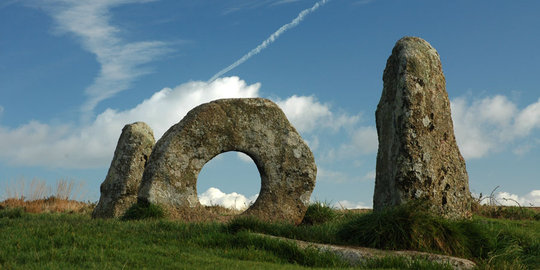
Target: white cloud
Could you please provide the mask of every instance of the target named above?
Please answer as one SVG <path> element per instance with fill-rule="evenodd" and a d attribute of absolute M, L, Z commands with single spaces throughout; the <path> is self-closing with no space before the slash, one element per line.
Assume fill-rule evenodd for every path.
<path fill-rule="evenodd" d="M 454 99 L 451 103 L 452 114 L 457 142 L 463 155 L 467 159 L 483 157 L 492 152 L 504 149 L 506 145 L 511 145 L 519 139 L 529 136 L 535 129 L 540 128 L 540 99 L 535 103 L 531 104 L 522 110 L 519 110 L 515 104 L 506 97 L 501 95 L 497 95 L 492 97 L 487 97 L 483 99 L 470 102 L 464 97 Z M 514 153 L 522 153 L 528 151 L 534 144 L 521 143 L 515 147 Z"/>
<path fill-rule="evenodd" d="M 371 181 L 374 182 L 376 178 L 376 171 L 374 170 L 369 172 L 364 175 L 363 180 L 367 181 Z"/>
<path fill-rule="evenodd" d="M 236 77 L 227 77 L 218 79 L 210 83 L 198 81 L 194 81 L 182 84 L 173 88 L 165 88 L 157 92 L 133 108 L 121 111 L 108 109 L 98 115 L 95 120 L 87 125 L 79 126 L 73 124 L 57 125 L 50 125 L 36 121 L 32 121 L 16 128 L 0 127 L 0 160 L 12 165 L 36 166 L 70 168 L 90 168 L 105 167 L 109 165 L 119 136 L 124 125 L 138 121 L 146 122 L 153 130 L 155 138 L 159 139 L 166 130 L 182 119 L 189 110 L 201 104 L 220 98 L 235 98 L 258 97 L 261 84 L 257 83 L 250 85 Z M 332 130 L 354 122 L 356 118 L 343 115 L 335 117 L 328 106 L 320 104 L 313 97 L 293 96 L 282 102 L 287 110 L 289 119 L 293 119 L 293 125 L 298 125 L 304 132 L 320 132 L 323 127 Z M 328 121 L 328 124 L 320 124 L 317 129 L 311 127 L 317 122 Z M 298 105 L 306 110 L 293 110 Z M 317 141 L 314 133 L 313 143 Z M 345 119 L 340 121 L 335 119 Z"/>
<path fill-rule="evenodd" d="M 277 100 L 276 103 L 284 112 L 289 120 L 300 133 L 307 133 L 315 131 L 317 129 L 325 128 L 335 131 L 339 130 L 340 128 L 349 127 L 355 124 L 361 117 L 357 115 L 351 116 L 344 114 L 336 115 L 331 110 L 329 105 L 318 102 L 314 96 L 298 96 L 294 95 L 285 100 Z"/>
<path fill-rule="evenodd" d="M 123 40 L 119 37 L 120 29 L 110 25 L 110 10 L 114 7 L 125 4 L 151 2 L 147 0 L 116 0 L 82 1 L 58 0 L 51 2 L 42 2 L 44 7 L 56 21 L 58 33 L 70 33 L 75 35 L 82 44 L 84 49 L 96 55 L 97 60 L 101 66 L 101 70 L 93 83 L 85 90 L 88 99 L 81 109 L 85 112 L 91 112 L 98 103 L 116 94 L 129 88 L 131 83 L 137 78 L 150 72 L 142 66 L 171 51 L 167 43 L 160 41 L 151 41 L 129 42 Z"/>
<path fill-rule="evenodd" d="M 319 166 L 318 165 L 317 172 L 317 181 L 327 182 L 342 183 L 351 181 L 351 177 L 347 174 L 343 172 L 339 171 L 328 170 Z"/>
<path fill-rule="evenodd" d="M 334 208 L 343 209 L 371 209 L 372 207 L 371 205 L 363 203 L 364 202 L 354 202 L 346 200 L 341 200 L 333 205 Z"/>
<path fill-rule="evenodd" d="M 1 117 L 4 111 L 4 107 L 2 106 L 0 106 L 0 117 Z"/>
<path fill-rule="evenodd" d="M 34 121 L 14 129 L 7 128 L 0 126 L 0 159 L 10 164 L 17 165 L 74 168 L 107 167 L 110 162 L 119 136 L 124 125 L 138 121 L 146 122 L 153 130 L 157 140 L 168 128 L 182 119 L 188 111 L 198 105 L 215 99 L 224 98 L 257 97 L 260 84 L 248 85 L 237 77 L 228 77 L 217 80 L 211 83 L 201 82 L 189 82 L 173 88 L 165 88 L 157 92 L 132 109 L 121 111 L 107 109 L 96 117 L 95 121 L 86 126 L 79 127 L 68 125 L 53 126 Z"/>
<path fill-rule="evenodd" d="M 363 176 L 355 175 L 357 174 L 351 175 L 343 171 L 329 170 L 323 167 L 319 166 L 317 169 L 317 181 L 328 182 L 339 183 L 352 182 L 375 181 L 375 171 L 370 171 Z"/>
<path fill-rule="evenodd" d="M 222 206 L 227 208 L 231 208 L 239 210 L 245 210 L 255 201 L 258 196 L 258 193 L 248 198 L 244 195 L 233 192 L 228 194 L 223 192 L 217 188 L 212 187 L 203 193 L 198 195 L 199 201 L 202 205 L 211 206 L 217 205 Z"/>
<path fill-rule="evenodd" d="M 527 136 L 532 130 L 536 128 L 540 128 L 540 97 L 537 102 L 532 104 L 528 106 L 517 115 L 515 122 L 515 126 L 516 136 L 520 137 Z"/>
<path fill-rule="evenodd" d="M 376 128 L 372 126 L 368 126 L 364 127 L 361 127 L 353 132 L 351 139 L 351 142 L 349 146 L 344 146 L 351 151 L 358 152 L 363 154 L 367 154 L 376 153 L 378 148 L 378 137 Z"/>
<path fill-rule="evenodd" d="M 506 192 L 499 192 L 494 195 L 495 202 L 491 202 L 488 200 L 481 201 L 486 204 L 491 203 L 499 204 L 509 206 L 531 206 L 540 207 L 540 190 L 533 190 L 527 194 L 520 196 Z"/>
<path fill-rule="evenodd" d="M 304 140 L 308 145 L 312 151 L 316 151 L 318 148 L 320 144 L 319 138 L 317 136 L 313 136 L 309 139 L 304 138 Z"/>
<path fill-rule="evenodd" d="M 351 140 L 339 146 L 339 147 L 330 149 L 322 158 L 325 161 L 333 161 L 343 159 L 347 159 L 361 155 L 373 154 L 377 152 L 378 146 L 378 137 L 377 132 L 375 127 L 371 126 L 364 126 L 358 128 L 354 130 L 349 134 Z"/>

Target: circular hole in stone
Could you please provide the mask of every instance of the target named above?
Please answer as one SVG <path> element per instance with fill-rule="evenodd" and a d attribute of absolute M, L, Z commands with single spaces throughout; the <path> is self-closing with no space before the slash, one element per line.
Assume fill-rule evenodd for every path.
<path fill-rule="evenodd" d="M 248 155 L 240 152 L 231 151 L 220 154 L 215 157 L 204 165 L 198 176 L 197 183 L 197 189 L 199 201 L 203 206 L 209 206 L 213 212 L 225 211 L 224 215 L 233 214 L 239 214 L 246 210 L 256 199 L 260 191 L 261 185 L 261 180 L 259 172 L 255 163 Z"/>

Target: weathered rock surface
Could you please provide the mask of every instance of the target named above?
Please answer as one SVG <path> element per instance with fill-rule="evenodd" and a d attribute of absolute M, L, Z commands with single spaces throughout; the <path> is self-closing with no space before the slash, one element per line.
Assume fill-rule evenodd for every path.
<path fill-rule="evenodd" d="M 269 235 L 255 233 L 254 235 L 293 242 L 300 248 L 313 248 L 322 252 L 329 252 L 334 254 L 346 261 L 352 266 L 357 266 L 368 261 L 373 259 L 394 257 L 405 258 L 412 260 L 417 260 L 419 259 L 428 260 L 436 263 L 448 265 L 454 269 L 458 270 L 473 269 L 477 266 L 475 263 L 469 260 L 451 256 L 436 254 L 424 252 L 403 250 L 404 251 L 384 250 L 362 247 L 342 246 L 310 242 Z"/>
<path fill-rule="evenodd" d="M 417 37 L 405 37 L 397 42 L 387 62 L 383 77 L 384 85 L 382 95 L 376 111 L 376 122 L 379 140 L 376 170 L 376 180 L 373 207 L 376 211 L 386 207 L 399 205 L 415 199 L 427 199 L 432 205 L 432 210 L 446 218 L 462 218 L 470 216 L 471 199 L 465 162 L 459 150 L 455 139 L 449 101 L 445 86 L 445 80 L 438 52 L 427 42 Z"/>
<path fill-rule="evenodd" d="M 157 143 L 146 167 L 138 197 L 140 201 L 162 205 L 169 211 L 180 213 L 175 216 L 182 219 L 182 214 L 192 212 L 203 215 L 205 210 L 200 204 L 197 196 L 196 183 L 198 175 L 205 164 L 215 156 L 228 151 L 237 151 L 245 153 L 253 159 L 261 175 L 261 189 L 256 202 L 243 213 L 247 215 L 253 215 L 265 220 L 279 220 L 299 223 L 302 219 L 309 203 L 310 196 L 315 184 L 316 170 L 313 154 L 279 107 L 269 100 L 260 98 L 248 98 L 246 99 L 223 99 L 200 105 L 189 112 L 180 122 L 169 129 Z"/>
<path fill-rule="evenodd" d="M 100 199 L 92 214 L 93 218 L 111 218 L 120 216 L 131 206 L 137 201 L 137 196 L 146 163 L 152 151 L 155 141 L 151 128 L 146 124 L 142 122 L 137 122 L 125 126 L 119 139 L 110 168 L 106 177 L 100 188 L 101 194 Z"/>

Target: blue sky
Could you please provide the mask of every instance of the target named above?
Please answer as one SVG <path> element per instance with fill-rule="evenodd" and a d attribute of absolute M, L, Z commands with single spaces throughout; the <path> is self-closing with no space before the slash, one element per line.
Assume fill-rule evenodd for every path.
<path fill-rule="evenodd" d="M 95 202 L 99 197 L 99 185 L 104 179 L 123 125 L 137 121 L 147 121 L 158 137 L 197 104 L 224 97 L 266 97 L 279 104 L 314 152 L 318 168 L 317 185 L 311 198 L 345 207 L 372 206 L 377 142 L 374 113 L 382 91 L 382 73 L 395 42 L 403 36 L 420 36 L 438 50 L 443 64 L 458 143 L 467 163 L 471 192 L 488 194 L 499 185 L 497 197 L 540 206 L 540 89 L 538 85 L 540 70 L 540 17 L 540 2 L 532 0 L 515 1 L 341 0 L 324 1 L 298 0 L 232 0 L 228 1 L 118 0 L 77 1 L 73 0 L 5 0 L 0 3 L 0 187 L 7 187 L 20 178 L 39 178 L 53 185 L 57 179 L 71 179 L 82 184 L 81 197 Z M 202 200 L 218 203 L 250 200 L 260 187 L 260 179 L 254 163 L 235 153 L 218 155 L 203 168 L 197 185 Z M 254 49 L 279 29 L 290 23 L 305 9 L 305 16 L 257 54 L 212 82 L 210 78 Z"/>

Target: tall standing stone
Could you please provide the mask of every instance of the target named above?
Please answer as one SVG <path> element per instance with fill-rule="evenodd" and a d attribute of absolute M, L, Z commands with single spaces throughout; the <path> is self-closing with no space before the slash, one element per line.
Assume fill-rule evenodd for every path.
<path fill-rule="evenodd" d="M 448 218 L 465 218 L 470 216 L 471 199 L 465 162 L 459 150 L 455 139 L 449 101 L 445 86 L 445 81 L 439 56 L 436 50 L 425 40 L 414 37 L 405 37 L 397 42 L 387 62 L 383 77 L 384 85 L 382 95 L 376 111 L 376 120 L 379 142 L 376 170 L 376 179 L 373 206 L 375 211 L 402 204 L 415 199 L 425 199 L 429 201 L 434 212 Z"/>
<path fill-rule="evenodd" d="M 121 216 L 131 206 L 137 201 L 137 196 L 145 167 L 147 161 L 152 151 L 155 141 L 151 128 L 146 124 L 142 122 L 137 122 L 125 126 L 120 137 L 106 178 L 100 187 L 101 195 L 99 202 L 95 208 L 92 215 L 93 218 L 111 218 Z"/>

